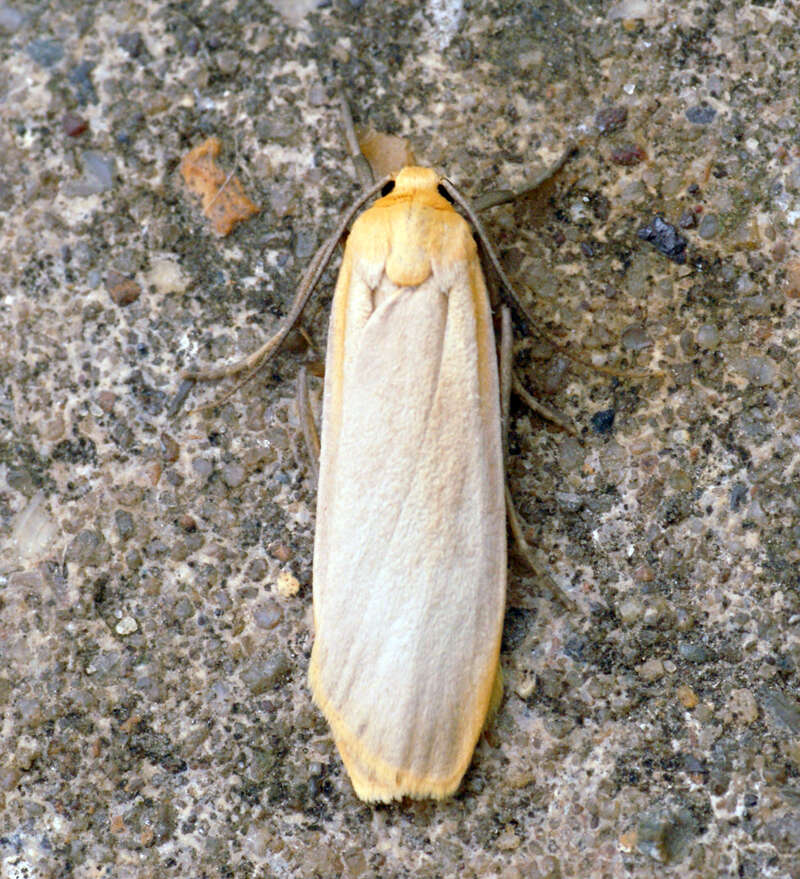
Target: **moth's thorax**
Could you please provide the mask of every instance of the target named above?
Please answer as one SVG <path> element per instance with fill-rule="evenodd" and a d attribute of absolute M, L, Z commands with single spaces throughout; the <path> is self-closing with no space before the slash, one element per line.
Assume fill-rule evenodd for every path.
<path fill-rule="evenodd" d="M 423 283 L 442 265 L 451 265 L 472 257 L 474 246 L 468 224 L 438 191 L 441 178 L 432 168 L 406 167 L 397 174 L 392 191 L 374 203 L 357 221 L 352 230 L 351 239 L 358 244 L 361 254 L 382 267 L 387 277 L 399 287 L 413 287 Z"/>

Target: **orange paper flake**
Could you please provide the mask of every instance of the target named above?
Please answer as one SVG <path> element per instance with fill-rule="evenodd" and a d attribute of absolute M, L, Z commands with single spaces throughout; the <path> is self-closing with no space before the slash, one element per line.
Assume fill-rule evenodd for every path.
<path fill-rule="evenodd" d="M 247 219 L 258 211 L 259 207 L 246 196 L 237 177 L 232 174 L 227 174 L 216 164 L 221 148 L 220 140 L 216 137 L 211 137 L 192 150 L 181 160 L 180 172 L 186 184 L 192 192 L 201 196 L 204 214 L 211 220 L 215 233 L 220 236 L 227 236 L 236 224 Z"/>

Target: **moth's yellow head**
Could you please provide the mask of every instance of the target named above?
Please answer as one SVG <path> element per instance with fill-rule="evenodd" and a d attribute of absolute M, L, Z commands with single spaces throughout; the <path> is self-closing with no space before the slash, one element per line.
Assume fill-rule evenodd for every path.
<path fill-rule="evenodd" d="M 443 197 L 440 186 L 442 178 L 434 169 L 414 166 L 407 166 L 400 170 L 394 177 L 391 188 L 387 186 L 386 193 L 376 204 L 381 207 L 388 207 L 399 202 L 413 201 L 417 204 L 440 210 L 453 210 L 450 202 Z"/>

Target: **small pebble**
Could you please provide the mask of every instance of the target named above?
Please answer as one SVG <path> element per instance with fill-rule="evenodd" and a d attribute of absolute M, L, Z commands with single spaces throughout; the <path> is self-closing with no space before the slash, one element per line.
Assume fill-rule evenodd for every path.
<path fill-rule="evenodd" d="M 215 61 L 220 72 L 226 75 L 232 75 L 238 70 L 240 63 L 240 57 L 238 52 L 231 50 L 224 50 L 215 55 Z"/>
<path fill-rule="evenodd" d="M 641 180 L 631 180 L 621 188 L 619 195 L 620 202 L 626 204 L 632 204 L 640 201 L 646 197 L 647 191 Z"/>
<path fill-rule="evenodd" d="M 77 99 L 82 106 L 90 103 L 94 104 L 98 103 L 98 99 L 91 76 L 95 63 L 90 61 L 86 60 L 80 62 L 71 69 L 68 74 L 68 79 L 70 83 L 74 85 Z"/>
<path fill-rule="evenodd" d="M 585 457 L 585 452 L 579 441 L 576 438 L 567 436 L 563 439 L 559 446 L 559 462 L 562 469 L 567 472 L 574 470 L 580 467 Z"/>
<path fill-rule="evenodd" d="M 275 591 L 281 596 L 285 598 L 291 597 L 297 594 L 300 588 L 300 583 L 294 575 L 286 571 L 281 571 L 278 575 L 275 585 Z"/>
<path fill-rule="evenodd" d="M 792 695 L 785 694 L 780 690 L 765 687 L 759 694 L 762 706 L 769 717 L 781 730 L 787 731 L 794 736 L 800 736 L 800 701 Z"/>
<path fill-rule="evenodd" d="M 602 435 L 608 434 L 612 431 L 615 417 L 615 409 L 609 409 L 598 412 L 592 416 L 591 421 L 592 428 L 597 434 Z"/>
<path fill-rule="evenodd" d="M 317 251 L 317 237 L 314 232 L 306 231 L 302 231 L 296 235 L 294 242 L 294 254 L 299 259 L 305 260 L 312 256 Z"/>
<path fill-rule="evenodd" d="M 711 239 L 716 235 L 719 229 L 719 224 L 718 217 L 714 214 L 706 214 L 703 218 L 698 227 L 698 234 L 705 239 Z"/>
<path fill-rule="evenodd" d="M 715 118 L 717 111 L 712 107 L 706 104 L 702 104 L 688 108 L 685 114 L 687 119 L 693 124 L 702 125 L 710 123 Z"/>
<path fill-rule="evenodd" d="M 777 365 L 769 357 L 756 356 L 745 359 L 743 373 L 755 386 L 762 387 L 773 384 L 777 376 Z"/>
<path fill-rule="evenodd" d="M 581 496 L 573 492 L 556 492 L 555 495 L 556 502 L 561 509 L 567 512 L 574 513 L 581 509 L 583 504 L 583 500 Z"/>
<path fill-rule="evenodd" d="M 678 646 L 678 652 L 682 659 L 691 663 L 701 664 L 706 662 L 712 658 L 712 654 L 705 646 L 701 644 L 682 641 Z"/>
<path fill-rule="evenodd" d="M 321 82 L 314 82 L 309 90 L 308 97 L 309 103 L 313 106 L 323 106 L 327 99 L 327 92 Z"/>
<path fill-rule="evenodd" d="M 106 287 L 113 302 L 121 307 L 125 307 L 131 304 L 137 300 L 141 294 L 141 288 L 137 282 L 124 276 L 120 273 L 114 270 L 109 270 L 106 279 Z"/>
<path fill-rule="evenodd" d="M 618 610 L 619 615 L 622 622 L 627 625 L 631 625 L 641 618 L 643 607 L 641 602 L 635 598 L 630 598 L 625 600 L 619 605 Z"/>
<path fill-rule="evenodd" d="M 727 705 L 729 713 L 732 715 L 734 721 L 742 725 L 749 725 L 756 721 L 758 717 L 758 705 L 755 697 L 751 691 L 747 689 L 736 689 L 731 692 Z"/>
<path fill-rule="evenodd" d="M 270 554 L 276 559 L 282 563 L 288 562 L 293 556 L 291 548 L 280 542 L 269 547 Z"/>
<path fill-rule="evenodd" d="M 97 182 L 100 187 L 99 192 L 106 191 L 112 188 L 115 168 L 115 161 L 113 157 L 108 157 L 96 151 L 89 150 L 82 153 L 82 158 L 86 174 Z"/>
<path fill-rule="evenodd" d="M 635 669 L 642 679 L 647 682 L 653 682 L 663 677 L 665 672 L 663 662 L 659 659 L 651 659 L 640 665 Z"/>
<path fill-rule="evenodd" d="M 661 253 L 678 264 L 684 264 L 686 257 L 685 252 L 687 241 L 678 233 L 676 227 L 666 222 L 661 216 L 657 216 L 648 224 L 640 228 L 637 232 L 638 237 L 650 243 Z"/>
<path fill-rule="evenodd" d="M 638 164 L 646 159 L 646 153 L 642 147 L 634 144 L 628 144 L 616 148 L 611 152 L 610 159 L 612 163 L 622 166 L 633 166 Z"/>
<path fill-rule="evenodd" d="M 211 475 L 213 468 L 213 463 L 205 458 L 195 458 L 192 462 L 192 469 L 200 478 L 206 478 Z"/>
<path fill-rule="evenodd" d="M 283 651 L 276 651 L 265 659 L 255 661 L 241 673 L 242 682 L 248 687 L 252 695 L 260 695 L 273 687 L 283 677 L 287 674 L 290 668 L 289 659 Z"/>
<path fill-rule="evenodd" d="M 642 326 L 638 325 L 632 325 L 624 330 L 621 339 L 622 346 L 625 350 L 634 351 L 640 351 L 652 346 L 653 342 L 647 334 Z"/>
<path fill-rule="evenodd" d="M 22 13 L 8 5 L 2 5 L 0 8 L 0 31 L 4 31 L 8 33 L 13 33 L 20 29 L 25 21 L 25 17 Z"/>
<path fill-rule="evenodd" d="M 703 324 L 698 329 L 696 336 L 696 342 L 700 348 L 711 349 L 716 348 L 719 342 L 719 333 L 715 325 L 709 324 Z"/>
<path fill-rule="evenodd" d="M 595 117 L 595 125 L 601 134 L 608 134 L 624 126 L 627 119 L 628 113 L 627 108 L 616 104 L 615 106 L 604 108 L 599 111 Z"/>
<path fill-rule="evenodd" d="M 146 51 L 144 40 L 140 32 L 136 31 L 121 34 L 117 39 L 118 45 L 132 58 L 136 58 Z"/>
<path fill-rule="evenodd" d="M 246 477 L 246 472 L 243 466 L 238 463 L 229 463 L 223 467 L 221 475 L 224 482 L 230 488 L 235 488 L 241 485 L 244 481 Z"/>
<path fill-rule="evenodd" d="M 687 685 L 680 685 L 676 690 L 676 694 L 679 700 L 684 707 L 690 710 L 698 706 L 699 700 L 695 692 Z"/>
<path fill-rule="evenodd" d="M 178 600 L 173 607 L 173 613 L 176 619 L 183 621 L 190 619 L 194 615 L 195 611 L 194 606 L 189 598 L 184 596 L 179 599 Z"/>
<path fill-rule="evenodd" d="M 33 41 L 27 45 L 26 50 L 30 58 L 42 67 L 52 67 L 62 59 L 64 54 L 64 49 L 62 44 L 53 40 L 42 38 Z"/>
<path fill-rule="evenodd" d="M 138 630 L 138 625 L 136 620 L 130 616 L 124 616 L 117 624 L 115 628 L 117 634 L 125 636 L 133 633 Z"/>
<path fill-rule="evenodd" d="M 187 533 L 191 533 L 197 530 L 197 521 L 189 514 L 183 514 L 180 518 L 178 524 L 183 531 Z"/>
<path fill-rule="evenodd" d="M 786 297 L 794 299 L 800 299 L 800 259 L 793 259 L 786 264 L 786 280 L 784 290 Z"/>
<path fill-rule="evenodd" d="M 114 515 L 115 523 L 118 535 L 121 541 L 128 541 L 133 534 L 135 529 L 133 517 L 128 511 L 117 509 Z"/>
<path fill-rule="evenodd" d="M 253 616 L 255 622 L 258 627 L 269 630 L 275 627 L 281 621 L 282 611 L 278 604 L 271 600 L 267 600 L 256 607 Z"/>
<path fill-rule="evenodd" d="M 110 558 L 110 549 L 103 536 L 99 532 L 87 529 L 80 532 L 75 536 L 66 549 L 65 560 L 79 565 L 83 567 L 102 564 Z"/>
<path fill-rule="evenodd" d="M 88 127 L 88 123 L 86 119 L 79 115 L 68 111 L 62 118 L 61 122 L 62 128 L 66 134 L 72 137 L 76 137 L 85 132 Z"/>
<path fill-rule="evenodd" d="M 173 463 L 178 459 L 180 452 L 180 447 L 175 439 L 165 432 L 162 432 L 159 437 L 161 445 L 161 451 L 163 460 L 168 463 Z"/>

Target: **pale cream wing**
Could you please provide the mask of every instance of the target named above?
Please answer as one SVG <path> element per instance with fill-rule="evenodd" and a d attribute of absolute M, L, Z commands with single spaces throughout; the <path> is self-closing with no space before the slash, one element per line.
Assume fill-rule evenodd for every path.
<path fill-rule="evenodd" d="M 416 288 L 396 288 L 375 266 L 347 253 L 335 296 L 328 348 L 314 568 L 315 639 L 309 676 L 314 696 L 330 723 L 358 794 L 366 799 L 389 799 L 403 795 L 444 796 L 454 791 L 468 765 L 485 718 L 498 663 L 506 578 L 506 544 L 497 370 L 488 300 L 471 237 L 465 244 L 463 260 L 435 266 L 432 277 Z"/>

